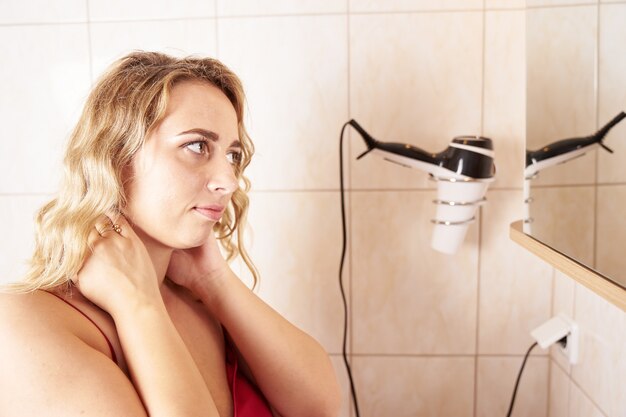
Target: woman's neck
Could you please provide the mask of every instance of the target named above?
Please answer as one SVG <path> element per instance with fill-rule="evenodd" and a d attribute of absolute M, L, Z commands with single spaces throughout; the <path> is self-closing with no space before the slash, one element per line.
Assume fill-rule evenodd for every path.
<path fill-rule="evenodd" d="M 143 243 L 151 259 L 155 271 L 159 286 L 162 288 L 170 259 L 173 249 L 163 245 L 152 238 L 144 234 L 139 230 L 135 230 L 138 236 Z"/>

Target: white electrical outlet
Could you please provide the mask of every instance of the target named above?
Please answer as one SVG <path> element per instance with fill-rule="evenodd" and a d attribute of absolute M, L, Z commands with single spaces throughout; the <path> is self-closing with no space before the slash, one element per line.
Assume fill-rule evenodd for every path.
<path fill-rule="evenodd" d="M 531 336 L 536 340 L 540 347 L 544 349 L 548 348 L 553 344 L 564 338 L 565 338 L 565 346 L 559 344 L 559 350 L 567 357 L 570 364 L 576 364 L 578 357 L 578 352 L 579 334 L 578 325 L 570 318 L 564 314 L 560 313 L 532 331 Z"/>

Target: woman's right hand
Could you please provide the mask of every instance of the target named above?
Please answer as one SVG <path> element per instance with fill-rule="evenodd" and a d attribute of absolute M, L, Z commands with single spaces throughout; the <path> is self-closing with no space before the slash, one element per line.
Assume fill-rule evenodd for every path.
<path fill-rule="evenodd" d="M 92 251 L 77 275 L 77 284 L 82 294 L 112 316 L 125 358 L 128 363 L 132 382 L 144 405 L 149 416 L 188 416 L 195 415 L 218 416 L 217 409 L 202 374 L 168 313 L 162 298 L 156 273 L 146 248 L 123 215 L 104 217 L 97 223 L 89 241 Z"/>
<path fill-rule="evenodd" d="M 115 318 L 116 314 L 129 304 L 162 302 L 160 294 L 155 270 L 147 250 L 124 216 L 116 213 L 99 219 L 89 237 L 89 244 L 91 248 L 91 253 L 85 260 L 82 267 L 74 280 L 83 295 Z"/>

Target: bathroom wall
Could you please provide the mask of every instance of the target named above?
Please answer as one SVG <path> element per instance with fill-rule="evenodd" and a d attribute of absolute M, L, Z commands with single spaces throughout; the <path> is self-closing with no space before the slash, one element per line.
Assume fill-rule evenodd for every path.
<path fill-rule="evenodd" d="M 241 75 L 248 93 L 249 129 L 258 149 L 249 173 L 252 183 L 249 246 L 262 275 L 259 294 L 283 314 L 321 341 L 331 354 L 345 391 L 343 417 L 355 415 L 350 409 L 345 372 L 341 362 L 342 307 L 337 280 L 341 247 L 341 229 L 338 160 L 339 131 L 343 123 L 353 117 L 380 140 L 405 141 L 431 151 L 442 151 L 455 135 L 482 134 L 495 140 L 497 179 L 488 192 L 488 202 L 455 257 L 438 253 L 429 248 L 435 189 L 424 173 L 406 169 L 372 157 L 354 159 L 365 147 L 351 131 L 345 145 L 348 192 L 349 247 L 345 276 L 350 304 L 350 349 L 362 416 L 421 416 L 488 417 L 505 414 L 522 357 L 532 341 L 528 332 L 548 318 L 552 309 L 553 269 L 508 239 L 509 223 L 522 217 L 522 176 L 525 128 L 525 5 L 523 0 L 372 0 L 280 1 L 167 1 L 41 0 L 28 3 L 0 2 L 0 76 L 5 82 L 0 99 L 0 213 L 6 228 L 0 246 L 0 277 L 4 283 L 19 275 L 32 244 L 32 215 L 57 187 L 62 146 L 92 81 L 112 59 L 133 48 L 156 49 L 178 54 L 195 53 L 217 56 Z M 547 352 L 537 350 L 528 362 L 517 398 L 514 416 L 547 416 L 550 363 Z"/>
<path fill-rule="evenodd" d="M 626 34 L 626 1 L 558 1 L 528 0 L 527 22 L 528 56 L 528 141 L 542 137 L 555 139 L 590 134 L 626 108 L 626 48 L 623 44 Z M 547 215 L 540 222 L 553 228 L 540 237 L 559 244 L 557 248 L 613 277 L 622 277 L 626 266 L 623 211 L 626 200 L 625 142 L 626 126 L 617 125 L 607 138 L 606 144 L 615 150 L 614 155 L 600 150 L 542 173 L 533 185 L 535 202 L 542 204 L 536 212 Z M 566 313 L 580 325 L 581 333 L 579 363 L 571 367 L 556 348 L 552 348 L 550 364 L 549 417 L 593 416 L 618 417 L 626 416 L 626 313 L 560 272 L 555 271 L 552 306 L 553 314 Z"/>

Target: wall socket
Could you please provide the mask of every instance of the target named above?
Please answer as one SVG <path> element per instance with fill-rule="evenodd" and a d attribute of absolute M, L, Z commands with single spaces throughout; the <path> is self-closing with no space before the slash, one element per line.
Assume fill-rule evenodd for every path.
<path fill-rule="evenodd" d="M 578 359 L 579 332 L 578 325 L 573 320 L 563 313 L 559 313 L 558 315 L 552 318 L 532 331 L 531 335 L 537 342 L 541 348 L 546 349 L 553 344 L 557 343 L 560 351 L 567 357 L 570 364 L 575 364 Z M 560 342 L 563 338 L 565 342 Z"/>

